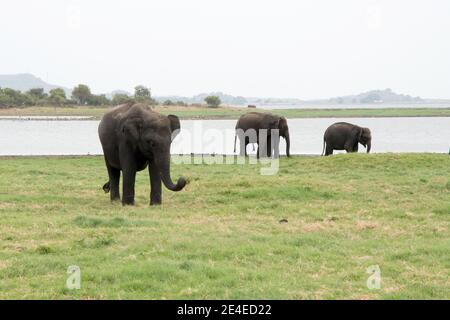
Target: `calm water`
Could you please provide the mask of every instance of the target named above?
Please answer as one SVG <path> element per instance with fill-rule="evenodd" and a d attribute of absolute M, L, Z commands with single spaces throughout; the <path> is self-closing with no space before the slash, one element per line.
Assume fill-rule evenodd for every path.
<path fill-rule="evenodd" d="M 385 103 L 375 104 L 349 104 L 315 103 L 306 103 L 302 104 L 277 104 L 273 105 L 269 104 L 256 104 L 258 108 L 265 109 L 373 109 L 396 108 L 450 108 L 450 103 L 410 103 L 412 104 L 399 103 L 397 104 L 393 103 L 383 104 Z"/>
<path fill-rule="evenodd" d="M 321 154 L 323 143 L 323 133 L 330 124 L 339 121 L 346 121 L 370 128 L 373 136 L 372 147 L 372 152 L 427 152 L 448 153 L 450 148 L 450 117 L 430 117 L 426 118 L 365 118 L 337 119 L 333 118 L 311 119 L 288 119 L 291 135 L 291 154 Z M 97 133 L 98 121 L 84 121 L 0 120 L 0 155 L 70 155 L 103 154 Z M 218 153 L 233 154 L 235 120 L 186 120 L 181 122 L 182 130 L 180 134 L 174 141 L 172 147 L 172 153 Z M 282 139 L 280 147 L 284 155 L 285 143 Z M 360 145 L 360 152 L 366 150 Z"/>

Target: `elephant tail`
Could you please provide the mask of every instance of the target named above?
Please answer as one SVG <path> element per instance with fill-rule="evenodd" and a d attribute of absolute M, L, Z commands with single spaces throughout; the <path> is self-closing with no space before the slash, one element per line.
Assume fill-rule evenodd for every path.
<path fill-rule="evenodd" d="M 236 153 L 236 145 L 237 137 L 237 133 L 235 133 L 234 148 L 234 153 Z"/>
<path fill-rule="evenodd" d="M 321 156 L 323 156 L 325 151 L 326 141 L 325 143 L 325 139 L 324 137 L 323 144 L 323 150 Z"/>
<path fill-rule="evenodd" d="M 102 188 L 103 188 L 103 189 L 105 193 L 109 193 L 110 189 L 110 181 L 109 181 L 105 183 Z"/>

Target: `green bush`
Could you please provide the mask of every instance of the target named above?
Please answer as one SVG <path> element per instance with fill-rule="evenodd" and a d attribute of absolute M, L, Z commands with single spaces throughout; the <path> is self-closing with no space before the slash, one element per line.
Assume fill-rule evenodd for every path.
<path fill-rule="evenodd" d="M 208 107 L 215 108 L 219 107 L 220 103 L 221 105 L 221 101 L 220 98 L 217 96 L 209 96 L 207 97 L 203 100 L 207 103 Z"/>

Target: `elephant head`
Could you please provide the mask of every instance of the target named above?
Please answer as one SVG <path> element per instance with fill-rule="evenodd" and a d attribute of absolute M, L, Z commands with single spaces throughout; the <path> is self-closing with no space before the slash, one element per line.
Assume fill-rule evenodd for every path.
<path fill-rule="evenodd" d="M 281 117 L 273 115 L 270 115 L 271 119 L 270 123 L 268 126 L 269 129 L 278 129 L 279 131 L 279 136 L 284 138 L 286 142 L 286 154 L 289 158 L 290 156 L 290 141 L 289 128 L 287 123 L 287 119 L 285 117 Z"/>
<path fill-rule="evenodd" d="M 361 128 L 358 140 L 359 144 L 360 143 L 365 147 L 367 148 L 367 153 L 369 153 L 371 149 L 371 132 L 369 128 Z"/>
<path fill-rule="evenodd" d="M 289 158 L 290 156 L 290 140 L 289 129 L 286 118 L 284 117 L 280 117 L 279 124 L 279 132 L 280 136 L 284 138 L 286 142 L 286 154 Z"/>
<path fill-rule="evenodd" d="M 157 167 L 160 173 L 162 182 L 169 190 L 176 191 L 182 190 L 186 184 L 185 177 L 180 177 L 175 185 L 170 177 L 170 149 L 171 143 L 180 130 L 180 122 L 178 117 L 174 115 L 165 116 L 151 113 L 144 112 L 138 116 L 126 118 L 121 127 L 128 143 L 129 143 L 149 160 L 153 165 Z"/>

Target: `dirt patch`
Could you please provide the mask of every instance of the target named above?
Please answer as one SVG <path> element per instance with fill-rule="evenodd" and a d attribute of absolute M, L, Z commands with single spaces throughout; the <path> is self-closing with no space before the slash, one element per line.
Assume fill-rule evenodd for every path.
<path fill-rule="evenodd" d="M 366 221 L 358 221 L 356 225 L 357 229 L 359 230 L 374 229 L 378 227 L 378 223 L 374 222 Z"/>
<path fill-rule="evenodd" d="M 13 208 L 17 205 L 14 203 L 0 203 L 0 210 L 3 209 L 8 209 Z"/>

